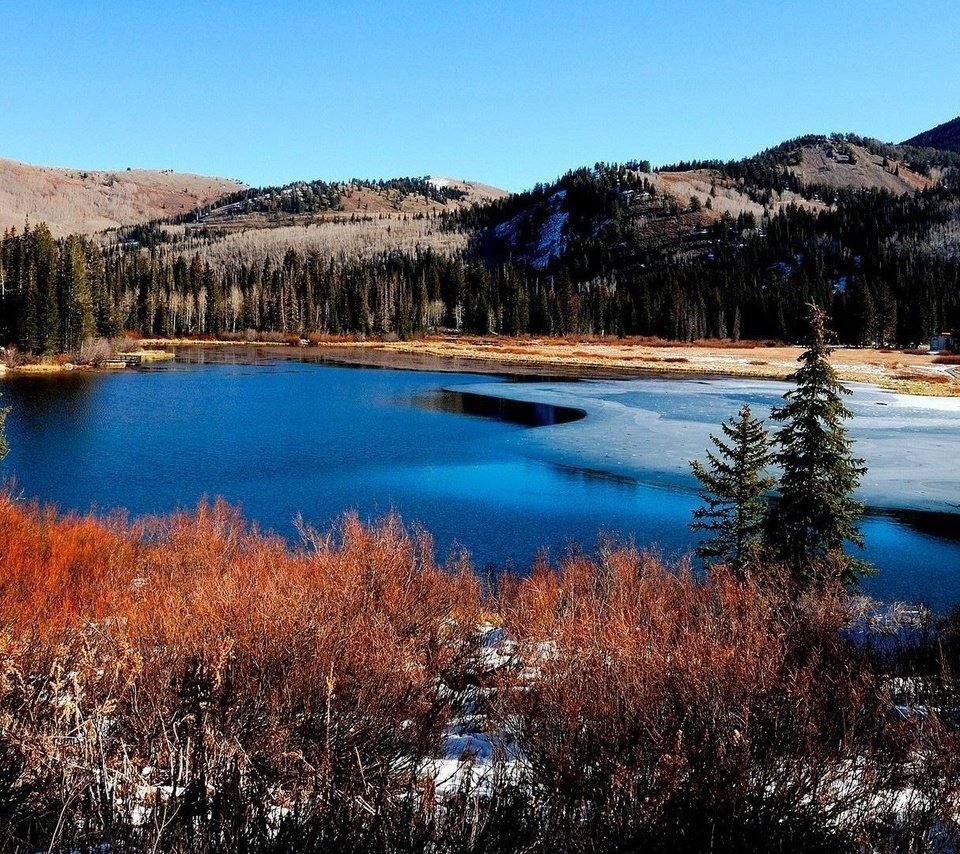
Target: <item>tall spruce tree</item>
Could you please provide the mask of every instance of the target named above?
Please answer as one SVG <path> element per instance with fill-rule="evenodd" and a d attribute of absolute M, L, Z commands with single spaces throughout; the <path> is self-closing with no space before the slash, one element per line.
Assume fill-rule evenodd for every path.
<path fill-rule="evenodd" d="M 712 535 L 696 548 L 697 555 L 709 563 L 726 563 L 741 574 L 761 549 L 767 506 L 767 496 L 775 481 L 765 471 L 771 457 L 770 441 L 761 421 L 752 417 L 751 408 L 745 404 L 736 416 L 720 425 L 729 444 L 721 437 L 710 435 L 717 452 L 707 449 L 707 465 L 691 460 L 691 468 L 701 485 L 700 495 L 705 503 L 695 511 L 691 528 L 707 531 Z"/>
<path fill-rule="evenodd" d="M 841 399 L 851 391 L 840 383 L 828 359 L 832 349 L 826 343 L 826 315 L 820 308 L 810 305 L 810 342 L 799 359 L 800 367 L 790 378 L 796 386 L 784 395 L 784 405 L 772 411 L 772 418 L 781 425 L 774 437 L 778 447 L 773 459 L 781 469 L 778 500 L 772 504 L 768 524 L 769 543 L 791 569 L 796 580 L 805 586 L 816 582 L 820 573 L 830 564 L 846 586 L 855 586 L 858 576 L 872 571 L 867 563 L 846 553 L 843 549 L 848 542 L 863 548 L 863 539 L 859 527 L 864 505 L 852 497 L 866 468 L 862 459 L 855 457 L 843 422 L 852 415 Z"/>

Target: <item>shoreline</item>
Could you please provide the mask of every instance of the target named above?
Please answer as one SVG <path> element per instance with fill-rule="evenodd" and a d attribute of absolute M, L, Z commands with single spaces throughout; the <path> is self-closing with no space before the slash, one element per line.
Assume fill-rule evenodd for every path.
<path fill-rule="evenodd" d="M 277 355 L 284 353 L 303 355 L 329 354 L 331 362 L 360 366 L 473 373 L 488 373 L 520 377 L 551 375 L 560 378 L 616 378 L 664 375 L 782 380 L 795 370 L 803 347 L 756 344 L 702 343 L 686 344 L 615 339 L 611 341 L 520 338 L 439 336 L 405 341 L 323 341 L 309 347 L 298 347 L 272 342 L 241 344 L 235 342 L 147 339 L 143 343 L 148 346 L 195 347 L 255 347 L 262 346 L 274 348 Z M 830 359 L 841 381 L 870 384 L 887 391 L 917 396 L 960 397 L 960 371 L 956 367 L 934 364 L 931 355 L 888 350 L 837 348 Z"/>
<path fill-rule="evenodd" d="M 732 347 L 721 344 L 692 344 L 577 341 L 573 342 L 549 339 L 446 338 L 417 341 L 368 343 L 359 347 L 392 354 L 400 359 L 429 357 L 466 362 L 480 362 L 527 371 L 555 370 L 564 375 L 615 377 L 657 374 L 783 380 L 796 369 L 803 347 L 753 345 Z M 945 397 L 960 397 L 960 377 L 948 365 L 934 365 L 931 356 L 889 351 L 837 348 L 830 359 L 841 381 L 874 385 L 885 390 L 905 394 Z"/>
<path fill-rule="evenodd" d="M 801 346 L 771 346 L 761 343 L 700 342 L 680 343 L 643 339 L 569 339 L 439 335 L 415 340 L 391 341 L 324 340 L 303 346 L 278 341 L 250 342 L 181 338 L 153 338 L 140 341 L 151 362 L 153 353 L 170 348 L 248 349 L 267 348 L 277 358 L 311 358 L 346 365 L 427 371 L 489 374 L 518 377 L 613 378 L 664 376 L 717 377 L 782 380 L 796 369 Z M 830 359 L 841 381 L 870 384 L 886 391 L 915 396 L 960 397 L 960 367 L 934 364 L 932 355 L 891 350 L 837 348 Z M 109 370 L 113 368 L 44 362 L 13 367 L 0 365 L 0 375 Z"/>
<path fill-rule="evenodd" d="M 153 363 L 173 360 L 175 355 L 167 350 L 159 349 L 145 349 L 140 351 L 117 353 L 107 359 L 101 364 L 79 364 L 71 362 L 61 362 L 45 357 L 39 361 L 31 362 L 19 365 L 9 366 L 0 362 L 0 376 L 7 374 L 37 374 L 42 375 L 79 372 L 112 372 L 127 366 L 121 363 L 125 358 L 136 357 L 143 363 Z"/>

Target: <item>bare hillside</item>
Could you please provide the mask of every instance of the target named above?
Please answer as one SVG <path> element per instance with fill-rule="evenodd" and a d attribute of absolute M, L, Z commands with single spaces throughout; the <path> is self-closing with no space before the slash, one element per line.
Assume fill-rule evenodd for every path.
<path fill-rule="evenodd" d="M 808 186 L 817 185 L 839 188 L 870 189 L 884 189 L 898 194 L 915 192 L 931 186 L 930 180 L 914 172 L 903 163 L 889 159 L 884 167 L 884 158 L 856 145 L 846 145 L 846 152 L 828 142 L 818 145 L 808 145 L 800 149 L 801 163 L 787 167 Z"/>
<path fill-rule="evenodd" d="M 461 181 L 440 177 L 432 177 L 427 180 L 434 186 L 462 192 L 464 197 L 440 202 L 422 195 L 350 183 L 342 185 L 340 212 L 361 212 L 373 214 L 425 214 L 456 209 L 505 197 L 509 195 L 506 191 L 480 183 Z"/>
<path fill-rule="evenodd" d="M 446 177 L 431 176 L 430 182 L 439 187 L 447 187 L 465 192 L 464 203 L 468 204 L 479 203 L 505 198 L 510 195 L 508 191 L 479 182 L 469 181 L 462 181 Z"/>
<path fill-rule="evenodd" d="M 883 189 L 896 194 L 914 193 L 931 186 L 934 181 L 912 170 L 902 161 L 884 158 L 858 145 L 838 146 L 825 139 L 822 144 L 809 144 L 798 147 L 791 158 L 791 163 L 780 168 L 798 177 L 803 186 L 808 188 L 857 189 Z M 657 191 L 671 196 L 686 205 L 695 197 L 704 208 L 699 219 L 716 219 L 725 212 L 735 216 L 741 213 L 751 213 L 758 217 L 767 209 L 775 212 L 783 207 L 793 204 L 813 210 L 824 210 L 827 206 L 817 195 L 806 192 L 802 194 L 788 190 L 773 193 L 766 206 L 752 199 L 740 181 L 726 177 L 714 169 L 696 169 L 687 171 L 666 171 L 643 175 Z"/>
<path fill-rule="evenodd" d="M 245 186 L 235 181 L 166 171 L 133 170 L 97 171 L 34 166 L 0 158 L 0 232 L 12 227 L 22 228 L 26 219 L 46 222 L 54 234 L 87 233 L 183 214 Z"/>

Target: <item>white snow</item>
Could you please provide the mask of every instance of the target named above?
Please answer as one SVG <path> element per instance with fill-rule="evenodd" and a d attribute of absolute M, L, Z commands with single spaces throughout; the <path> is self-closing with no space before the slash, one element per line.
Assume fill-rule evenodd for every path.
<path fill-rule="evenodd" d="M 547 198 L 544 204 L 549 207 L 549 214 L 540 229 L 535 245 L 529 253 L 523 253 L 522 258 L 528 263 L 541 269 L 547 266 L 552 259 L 561 255 L 566 246 L 565 231 L 570 216 L 563 208 L 563 203 L 566 197 L 566 190 L 559 190 Z M 494 233 L 513 247 L 519 249 L 517 235 L 523 220 L 529 217 L 529 212 L 523 212 L 495 227 Z"/>

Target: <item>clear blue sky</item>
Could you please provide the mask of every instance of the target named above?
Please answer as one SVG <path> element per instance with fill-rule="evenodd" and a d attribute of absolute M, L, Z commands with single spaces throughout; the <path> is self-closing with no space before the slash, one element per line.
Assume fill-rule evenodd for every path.
<path fill-rule="evenodd" d="M 0 156 L 39 164 L 99 168 L 165 168 L 237 178 L 253 184 L 280 183 L 300 178 L 382 177 L 431 174 L 475 179 L 517 190 L 597 160 L 649 159 L 655 164 L 686 158 L 745 156 L 800 133 L 851 131 L 895 142 L 960 114 L 960 2 L 759 2 L 469 2 L 465 0 L 346 2 L 57 2 L 5 2 L 0 17 Z"/>

